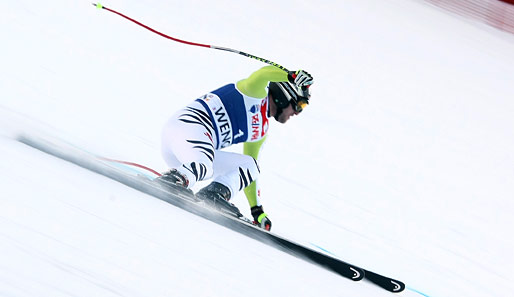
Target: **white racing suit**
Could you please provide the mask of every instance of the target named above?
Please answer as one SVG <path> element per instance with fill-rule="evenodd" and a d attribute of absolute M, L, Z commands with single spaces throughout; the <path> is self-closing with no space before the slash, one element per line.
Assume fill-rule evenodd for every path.
<path fill-rule="evenodd" d="M 220 150 L 236 143 L 263 141 L 267 131 L 269 122 L 268 113 L 268 97 L 258 98 L 247 96 L 237 89 L 236 84 L 228 84 L 197 99 L 172 116 L 165 125 L 162 132 L 162 153 L 165 161 L 170 168 L 174 168 L 187 177 L 190 189 L 198 181 L 212 178 L 230 189 L 232 198 L 258 178 L 260 171 L 256 158 L 246 155 L 222 151 Z M 250 202 L 251 206 L 260 205 L 257 196 L 254 201 Z"/>

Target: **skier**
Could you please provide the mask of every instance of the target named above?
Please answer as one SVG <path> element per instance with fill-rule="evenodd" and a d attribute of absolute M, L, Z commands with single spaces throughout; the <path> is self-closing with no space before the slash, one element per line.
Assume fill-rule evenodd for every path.
<path fill-rule="evenodd" d="M 211 183 L 197 192 L 195 196 L 212 206 L 241 215 L 236 207 L 228 201 L 240 191 L 244 189 L 256 225 L 267 230 L 271 229 L 271 222 L 259 201 L 260 191 L 256 182 L 260 172 L 257 160 L 268 131 L 269 117 L 281 123 L 286 123 L 291 116 L 299 114 L 308 103 L 310 95 L 308 87 L 313 83 L 313 77 L 304 70 L 286 72 L 274 66 L 266 66 L 251 74 L 248 78 L 229 84 L 200 97 L 172 116 L 165 125 L 162 132 L 162 153 L 165 161 L 171 169 L 157 179 L 163 185 L 190 189 L 196 182 L 213 178 Z M 220 150 L 236 143 L 244 143 L 243 154 L 222 151 Z"/>

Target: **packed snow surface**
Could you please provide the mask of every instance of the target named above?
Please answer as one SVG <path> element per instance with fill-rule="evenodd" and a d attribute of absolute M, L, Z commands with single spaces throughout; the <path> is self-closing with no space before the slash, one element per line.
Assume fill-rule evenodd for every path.
<path fill-rule="evenodd" d="M 314 75 L 311 103 L 302 114 L 282 125 L 272 121 L 267 144 L 261 158 L 262 203 L 273 223 L 273 232 L 367 269 L 402 280 L 408 285 L 402 296 L 505 296 L 513 292 L 514 128 L 514 36 L 414 0 L 324 1 L 158 1 L 112 0 L 102 3 L 176 38 L 241 50 L 274 61 L 290 69 L 304 69 Z M 220 86 L 244 78 L 265 64 L 236 54 L 177 43 L 161 37 L 110 12 L 94 8 L 89 1 L 41 1 L 19 0 L 4 4 L 0 12 L 1 51 L 0 66 L 0 296 L 391 296 L 371 283 L 351 281 L 96 174 L 33 149 L 13 139 L 20 132 L 51 135 L 95 154 L 142 164 L 163 172 L 167 168 L 160 154 L 160 128 L 172 113 L 196 98 Z M 246 200 L 241 194 L 233 201 L 246 215 L 250 215 Z M 229 149 L 241 152 L 240 145 Z"/>

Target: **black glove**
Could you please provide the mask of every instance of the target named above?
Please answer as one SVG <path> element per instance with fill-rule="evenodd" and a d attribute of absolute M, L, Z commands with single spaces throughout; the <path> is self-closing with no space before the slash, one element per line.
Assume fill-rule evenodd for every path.
<path fill-rule="evenodd" d="M 313 77 L 307 72 L 303 70 L 300 70 L 296 71 L 289 71 L 288 74 L 288 78 L 289 82 L 294 83 L 297 87 L 301 87 L 308 86 L 312 84 L 313 84 Z"/>
<path fill-rule="evenodd" d="M 268 231 L 270 231 L 272 225 L 266 213 L 264 213 L 262 206 L 255 206 L 251 208 L 251 213 L 254 219 L 254 224 Z"/>

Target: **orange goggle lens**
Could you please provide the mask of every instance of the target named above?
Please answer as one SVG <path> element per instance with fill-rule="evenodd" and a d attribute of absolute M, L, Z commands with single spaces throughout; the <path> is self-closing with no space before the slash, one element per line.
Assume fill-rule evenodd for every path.
<path fill-rule="evenodd" d="M 304 100 L 299 100 L 299 101 L 295 103 L 297 104 L 293 104 L 293 109 L 294 107 L 295 111 L 299 113 L 299 112 L 303 111 L 304 108 L 308 105 L 308 101 Z"/>

